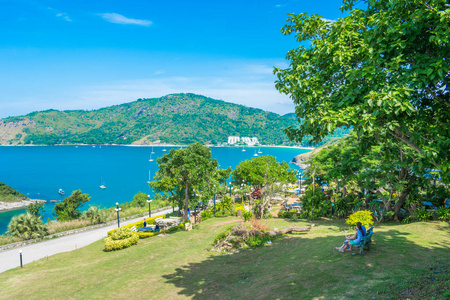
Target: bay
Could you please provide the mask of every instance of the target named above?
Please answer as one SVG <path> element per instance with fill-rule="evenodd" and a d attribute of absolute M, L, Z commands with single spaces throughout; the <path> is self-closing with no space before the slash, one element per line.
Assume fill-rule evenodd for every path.
<path fill-rule="evenodd" d="M 92 199 L 86 204 L 104 207 L 111 207 L 117 202 L 121 203 L 131 201 L 138 192 L 153 194 L 147 183 L 154 175 L 158 169 L 156 159 L 169 152 L 170 149 L 179 147 L 153 147 L 154 155 L 151 147 L 97 145 L 95 146 L 44 146 L 0 147 L 0 181 L 5 183 L 32 199 L 53 200 L 61 200 L 71 194 L 73 190 L 81 189 L 83 193 L 87 193 Z M 211 147 L 212 156 L 218 160 L 221 168 L 234 167 L 244 160 L 251 159 L 259 149 L 255 147 L 247 147 L 245 152 L 240 147 Z M 310 151 L 308 149 L 273 147 L 260 147 L 261 155 L 271 155 L 276 157 L 278 161 L 291 162 L 296 155 Z M 0 235 L 5 232 L 11 218 L 24 212 L 24 210 L 15 210 L 7 212 L 0 213 Z M 45 203 L 44 221 L 54 219 L 53 214 L 54 203 Z M 65 197 L 58 194 L 59 188 L 65 190 Z M 301 170 L 297 165 L 290 163 L 291 168 Z M 100 189 L 101 184 L 105 185 L 106 189 Z M 89 207 L 85 204 L 84 209 Z M 150 161 L 150 154 L 153 161 Z"/>

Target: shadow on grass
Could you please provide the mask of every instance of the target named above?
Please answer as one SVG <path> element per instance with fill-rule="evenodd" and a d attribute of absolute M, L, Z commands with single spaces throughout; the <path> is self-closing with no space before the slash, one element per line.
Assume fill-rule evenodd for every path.
<path fill-rule="evenodd" d="M 234 299 L 238 298 L 245 299 L 287 298 L 308 299 L 319 297 L 326 299 L 339 299 L 364 295 L 381 299 L 391 299 L 433 297 L 450 291 L 448 284 L 448 274 L 442 271 L 442 276 L 430 275 L 431 270 L 450 270 L 448 259 L 449 240 L 434 244 L 432 248 L 420 246 L 420 241 L 415 240 L 414 232 L 404 232 L 387 226 L 387 230 L 374 233 L 372 249 L 363 256 L 337 252 L 334 248 L 344 241 L 341 233 L 314 236 L 314 234 L 298 235 L 290 235 L 275 241 L 270 245 L 229 255 L 212 255 L 207 259 L 199 263 L 191 263 L 176 269 L 174 273 L 162 276 L 166 281 L 180 289 L 178 294 L 195 299 Z M 335 222 L 322 222 L 321 226 L 327 226 Z"/>

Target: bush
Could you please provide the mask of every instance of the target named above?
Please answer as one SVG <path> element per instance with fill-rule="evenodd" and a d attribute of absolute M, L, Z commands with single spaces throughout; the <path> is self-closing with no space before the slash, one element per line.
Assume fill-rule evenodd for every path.
<path fill-rule="evenodd" d="M 233 203 L 232 198 L 226 195 L 224 195 L 222 199 L 216 206 L 218 212 L 223 216 L 232 214 L 233 210 Z"/>
<path fill-rule="evenodd" d="M 97 208 L 99 207 L 91 206 L 88 210 L 82 213 L 81 219 L 88 220 L 89 220 L 91 224 L 99 224 L 104 223 L 106 222 L 107 214 L 106 210 L 101 209 Z"/>
<path fill-rule="evenodd" d="M 348 204 L 346 199 L 344 198 L 338 197 L 340 198 L 335 198 L 334 206 L 335 210 L 335 214 L 338 218 L 341 217 L 346 217 L 349 209 L 349 204 Z"/>
<path fill-rule="evenodd" d="M 213 217 L 214 215 L 213 211 L 209 210 L 205 210 L 200 213 L 200 215 L 202 219 L 202 221 L 204 221 L 208 219 Z"/>
<path fill-rule="evenodd" d="M 139 228 L 143 227 L 143 220 L 139 220 L 141 221 L 136 222 L 126 225 L 120 227 L 107 232 L 108 236 L 111 236 L 112 233 L 122 228 L 127 228 L 129 229 L 134 226 L 137 228 Z M 149 226 L 150 225 L 155 224 L 155 219 L 163 217 L 164 219 L 164 216 L 154 216 L 156 217 L 146 218 L 146 221 Z M 146 233 L 144 234 L 146 235 L 142 235 L 144 237 L 152 236 L 155 234 L 151 233 Z M 138 234 L 140 238 L 143 233 L 135 233 Z"/>
<path fill-rule="evenodd" d="M 250 211 L 247 212 L 246 210 L 243 214 L 243 217 L 245 221 L 246 221 L 250 220 L 253 216 L 253 213 Z"/>
<path fill-rule="evenodd" d="M 361 222 L 362 226 L 368 227 L 372 226 L 374 223 L 372 215 L 372 212 L 367 210 L 362 210 L 352 214 L 346 219 L 346 223 L 350 225 L 351 226 L 356 226 L 357 222 Z"/>
<path fill-rule="evenodd" d="M 123 249 L 131 246 L 137 244 L 139 240 L 139 236 L 133 232 L 128 228 L 120 228 L 116 230 L 115 230 L 110 236 L 104 239 L 105 246 L 105 250 L 107 251 L 111 251 Z"/>
<path fill-rule="evenodd" d="M 280 210 L 278 213 L 278 218 L 290 218 L 291 216 L 289 212 L 284 210 Z"/>
<path fill-rule="evenodd" d="M 32 239 L 41 238 L 48 235 L 48 227 L 44 224 L 40 218 L 36 216 L 29 213 L 25 213 L 17 216 L 14 216 L 11 220 L 9 224 L 7 233 L 12 236 L 21 238 L 26 239 Z"/>
<path fill-rule="evenodd" d="M 235 209 L 235 216 L 238 216 L 238 211 L 242 211 L 241 212 L 242 217 L 243 215 L 246 211 L 244 206 L 242 205 L 238 205 Z"/>
<path fill-rule="evenodd" d="M 331 213 L 331 202 L 325 198 L 325 196 L 322 191 L 318 187 L 316 184 L 316 192 L 314 196 L 312 189 L 308 188 L 305 195 L 302 199 L 303 209 L 303 216 L 311 220 L 330 215 Z"/>
<path fill-rule="evenodd" d="M 414 216 L 417 221 L 427 221 L 431 219 L 433 217 L 431 213 L 427 211 L 424 207 L 417 209 L 415 216 Z"/>
<path fill-rule="evenodd" d="M 448 208 L 441 206 L 443 207 L 439 207 L 438 212 L 438 219 L 442 221 L 450 221 L 450 208 Z"/>

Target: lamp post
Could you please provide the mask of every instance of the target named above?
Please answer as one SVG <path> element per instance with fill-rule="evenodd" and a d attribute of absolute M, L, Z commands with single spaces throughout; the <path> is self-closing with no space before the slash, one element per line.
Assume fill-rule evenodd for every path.
<path fill-rule="evenodd" d="M 216 216 L 216 194 L 214 194 L 214 216 Z"/>
<path fill-rule="evenodd" d="M 150 195 L 148 195 L 148 199 L 146 200 L 149 205 L 149 219 L 151 216 L 151 204 L 152 200 L 150 199 Z"/>
<path fill-rule="evenodd" d="M 23 267 L 22 252 L 22 250 L 19 251 L 20 255 L 20 263 L 21 269 Z"/>
<path fill-rule="evenodd" d="M 119 204 L 120 203 L 116 202 L 116 206 L 115 211 L 117 212 L 117 216 L 118 228 L 120 227 L 119 212 L 121 209 L 119 206 Z"/>
<path fill-rule="evenodd" d="M 301 195 L 302 185 L 302 179 L 303 175 L 302 177 L 302 172 L 299 171 L 297 175 L 297 177 L 299 180 L 299 195 Z"/>
<path fill-rule="evenodd" d="M 231 198 L 231 192 L 232 184 L 230 181 L 229 185 L 230 189 L 229 190 L 229 194 Z"/>

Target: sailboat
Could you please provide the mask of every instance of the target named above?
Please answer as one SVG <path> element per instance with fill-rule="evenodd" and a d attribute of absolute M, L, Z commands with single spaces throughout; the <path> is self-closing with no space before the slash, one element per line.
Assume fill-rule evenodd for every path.
<path fill-rule="evenodd" d="M 259 155 L 256 153 L 256 149 L 255 148 L 255 152 L 253 156 L 256 157 Z"/>
<path fill-rule="evenodd" d="M 153 160 L 151 154 L 150 157 L 149 161 L 152 162 Z"/>
<path fill-rule="evenodd" d="M 150 183 L 151 181 L 151 172 L 149 169 L 149 178 L 147 183 Z"/>
<path fill-rule="evenodd" d="M 261 152 L 259 147 L 258 149 L 258 152 L 256 153 L 261 154 L 262 152 L 262 150 Z"/>
<path fill-rule="evenodd" d="M 245 152 L 246 151 L 244 147 L 242 148 L 242 152 Z"/>
<path fill-rule="evenodd" d="M 162 151 L 165 152 L 166 152 L 165 145 Z"/>
<path fill-rule="evenodd" d="M 100 189 L 106 189 L 106 187 L 103 182 L 102 178 L 101 177 L 100 187 L 99 185 Z"/>
<path fill-rule="evenodd" d="M 153 149 L 153 145 L 152 148 L 151 154 L 155 154 L 154 150 Z"/>

